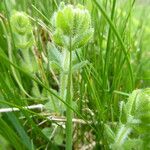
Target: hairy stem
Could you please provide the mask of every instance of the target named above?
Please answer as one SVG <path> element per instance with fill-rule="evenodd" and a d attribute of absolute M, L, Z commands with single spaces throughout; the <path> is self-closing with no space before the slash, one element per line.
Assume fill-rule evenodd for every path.
<path fill-rule="evenodd" d="M 66 115 L 67 119 L 66 126 L 66 150 L 71 150 L 72 148 L 72 139 L 73 125 L 72 121 L 73 117 L 73 112 L 68 106 L 66 109 Z M 69 106 L 72 107 L 72 49 L 71 36 L 70 39 L 70 49 L 69 47 L 70 55 L 70 59 L 69 70 L 68 79 L 67 90 L 66 101 Z"/>

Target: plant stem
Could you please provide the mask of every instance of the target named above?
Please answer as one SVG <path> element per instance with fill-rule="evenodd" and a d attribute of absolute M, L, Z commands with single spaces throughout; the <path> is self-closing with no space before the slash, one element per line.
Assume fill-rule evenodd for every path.
<path fill-rule="evenodd" d="M 66 124 L 66 150 L 71 150 L 72 148 L 72 138 L 73 126 L 72 122 L 73 116 L 73 112 L 68 106 L 66 109 L 66 115 L 67 119 Z M 67 92 L 66 99 L 67 97 L 66 101 L 69 106 L 72 107 L 72 49 L 71 51 L 72 47 L 71 38 L 70 36 L 70 45 L 69 49 L 70 53 L 70 61 L 69 70 L 68 81 Z"/>
<path fill-rule="evenodd" d="M 72 58 L 71 37 L 70 39 L 70 44 L 69 49 L 64 49 L 63 52 L 63 57 L 61 65 L 62 65 L 63 70 L 60 76 L 60 97 L 64 100 L 65 100 L 67 104 L 71 107 L 72 107 Z M 66 107 L 66 119 L 67 117 L 66 124 L 66 150 L 68 150 L 72 149 L 72 123 L 73 113 L 71 109 L 67 106 Z M 65 105 L 61 103 L 60 104 L 61 112 L 62 114 L 65 110 Z"/>

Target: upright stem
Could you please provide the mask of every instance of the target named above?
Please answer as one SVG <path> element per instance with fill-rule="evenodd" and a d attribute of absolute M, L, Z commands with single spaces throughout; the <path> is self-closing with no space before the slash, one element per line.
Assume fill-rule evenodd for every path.
<path fill-rule="evenodd" d="M 69 49 L 64 49 L 63 52 L 63 57 L 61 65 L 62 65 L 63 70 L 60 76 L 60 95 L 62 99 L 66 101 L 69 106 L 72 107 L 72 58 L 71 37 L 70 40 Z M 66 119 L 67 117 L 66 126 L 66 150 L 71 150 L 72 148 L 72 130 L 73 132 L 72 122 L 73 114 L 72 110 L 68 107 L 66 107 Z M 64 104 L 60 103 L 61 113 L 63 113 L 65 109 L 65 108 Z"/>
<path fill-rule="evenodd" d="M 72 148 L 72 138 L 73 126 L 72 122 L 73 114 L 72 110 L 68 107 L 66 109 L 66 115 L 67 119 L 66 124 L 66 150 L 71 150 Z M 69 68 L 68 81 L 67 92 L 66 99 L 67 97 L 66 101 L 68 104 L 68 105 L 72 107 L 72 49 L 71 36 L 70 38 L 70 45 L 69 49 L 70 53 L 70 63 Z"/>

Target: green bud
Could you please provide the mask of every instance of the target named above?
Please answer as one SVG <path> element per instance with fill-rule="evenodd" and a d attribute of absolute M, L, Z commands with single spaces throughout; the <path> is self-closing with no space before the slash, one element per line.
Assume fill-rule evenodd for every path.
<path fill-rule="evenodd" d="M 34 44 L 34 39 L 33 35 L 32 28 L 30 21 L 27 15 L 23 12 L 14 12 L 11 17 L 10 20 L 11 27 L 13 34 L 13 36 L 15 44 L 16 47 L 22 49 L 26 49 L 30 47 Z"/>
<path fill-rule="evenodd" d="M 71 5 L 70 4 L 65 6 L 64 3 L 62 4 L 60 4 L 60 6 L 57 12 L 54 13 L 53 20 L 53 24 L 55 28 L 55 31 L 53 35 L 53 39 L 56 44 L 60 46 L 68 47 L 70 37 L 72 40 L 72 48 L 73 50 L 77 48 L 79 48 L 83 46 L 92 38 L 94 30 L 91 26 L 91 16 L 89 12 L 84 6 L 80 5 L 75 6 Z M 61 33 L 58 33 L 59 32 Z"/>

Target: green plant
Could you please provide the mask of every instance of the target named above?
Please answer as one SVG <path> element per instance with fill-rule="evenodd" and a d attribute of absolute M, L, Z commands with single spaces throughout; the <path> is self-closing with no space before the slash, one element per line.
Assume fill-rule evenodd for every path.
<path fill-rule="evenodd" d="M 149 79 L 150 75 L 149 68 L 149 53 L 150 17 L 149 12 L 150 8 L 144 1 L 126 0 L 79 0 L 46 0 L 42 1 L 24 0 L 3 0 L 0 5 L 0 136 L 0 142 L 5 144 L 0 149 L 14 149 L 18 150 L 22 149 L 37 150 L 43 149 L 47 150 L 52 149 L 91 149 L 100 150 L 118 149 L 127 150 L 133 149 L 140 150 L 146 150 L 150 149 L 149 118 Z M 29 109 L 34 107 L 43 109 Z"/>
<path fill-rule="evenodd" d="M 33 45 L 34 44 L 34 40 L 32 28 L 30 21 L 27 15 L 23 12 L 14 12 L 11 17 L 10 20 L 11 27 L 13 34 L 13 36 L 16 48 L 21 49 L 27 49 Z"/>
<path fill-rule="evenodd" d="M 35 43 L 32 26 L 28 17 L 26 13 L 22 12 L 19 12 L 15 11 L 11 16 L 10 20 L 11 28 L 13 35 L 14 43 L 17 50 L 20 49 L 21 51 L 22 56 L 21 61 L 22 67 L 26 68 L 27 70 L 31 72 L 35 71 L 34 66 L 32 63 L 32 61 L 36 61 L 33 59 L 33 55 L 30 49 Z"/>
<path fill-rule="evenodd" d="M 76 50 L 79 48 L 84 47 L 91 38 L 93 34 L 93 28 L 91 28 L 91 17 L 88 11 L 84 6 L 80 5 L 75 6 L 71 5 L 66 5 L 62 2 L 59 7 L 57 12 L 55 12 L 52 20 L 54 24 L 55 31 L 53 35 L 53 39 L 54 41 L 57 45 L 62 47 L 62 51 L 60 59 L 61 74 L 60 77 L 60 95 L 69 105 L 69 106 L 73 107 L 72 98 L 73 100 L 73 90 L 72 77 L 73 67 L 78 65 L 79 65 L 79 67 L 82 62 L 74 64 L 74 66 L 72 64 L 73 59 L 72 59 L 74 51 L 72 50 Z M 72 111 L 71 109 L 67 107 L 66 110 L 66 115 L 67 119 L 66 126 L 66 149 L 68 150 L 72 148 L 72 122 L 73 116 Z"/>
<path fill-rule="evenodd" d="M 146 88 L 148 89 L 141 89 L 133 91 L 130 95 L 127 102 L 121 104 L 121 115 L 120 122 L 117 128 L 117 133 L 115 134 L 107 125 L 105 126 L 106 132 L 106 133 L 112 141 L 110 142 L 114 142 L 111 146 L 112 149 L 121 149 L 125 150 L 134 149 L 140 149 L 144 148 L 145 149 L 149 149 L 150 146 L 148 141 L 149 141 L 147 134 L 149 132 L 150 128 L 150 88 Z M 134 135 L 135 134 L 134 138 L 132 138 L 131 133 Z"/>

